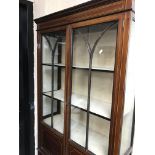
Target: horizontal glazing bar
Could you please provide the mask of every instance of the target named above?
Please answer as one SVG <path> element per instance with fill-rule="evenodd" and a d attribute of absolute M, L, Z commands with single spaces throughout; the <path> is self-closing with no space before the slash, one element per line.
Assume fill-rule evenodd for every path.
<path fill-rule="evenodd" d="M 104 119 L 108 121 L 111 121 L 111 119 L 100 115 L 96 113 L 89 111 L 89 113 Z M 71 106 L 81 110 L 87 112 L 87 110 L 83 108 L 73 105 L 71 105 Z"/>
<path fill-rule="evenodd" d="M 109 67 L 110 68 L 106 67 L 92 67 L 92 69 L 90 70 L 94 71 L 98 71 L 107 72 L 114 73 L 114 69 L 113 69 Z M 78 69 L 89 70 L 89 68 L 84 66 L 72 66 L 73 69 Z M 65 65 L 63 64 L 54 64 L 55 67 L 65 67 Z M 48 66 L 52 66 L 52 64 L 48 63 L 43 63 L 42 65 Z"/>

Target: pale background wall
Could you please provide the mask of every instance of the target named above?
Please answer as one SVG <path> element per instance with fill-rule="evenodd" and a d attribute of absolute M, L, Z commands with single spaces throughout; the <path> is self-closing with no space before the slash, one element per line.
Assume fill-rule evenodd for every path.
<path fill-rule="evenodd" d="M 90 0 L 28 0 L 33 2 L 33 13 L 34 19 L 37 18 L 47 15 L 54 12 L 58 11 L 74 6 L 85 2 Z M 37 147 L 38 142 L 37 137 L 37 38 L 36 29 L 36 25 L 34 22 L 34 70 L 35 88 L 35 93 L 34 91 L 35 97 L 35 129 L 35 147 L 36 149 Z M 35 148 L 35 153 L 37 155 L 37 152 Z"/>

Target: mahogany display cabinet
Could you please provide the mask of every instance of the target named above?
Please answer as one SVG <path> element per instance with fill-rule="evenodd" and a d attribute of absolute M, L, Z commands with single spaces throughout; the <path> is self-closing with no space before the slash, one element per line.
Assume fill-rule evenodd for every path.
<path fill-rule="evenodd" d="M 135 111 L 134 100 L 133 70 L 134 50 L 133 31 L 134 33 L 134 1 L 128 0 L 93 0 L 77 6 L 61 11 L 36 19 L 37 27 L 37 53 L 38 109 L 38 154 L 41 155 L 132 155 L 134 131 L 134 115 Z"/>

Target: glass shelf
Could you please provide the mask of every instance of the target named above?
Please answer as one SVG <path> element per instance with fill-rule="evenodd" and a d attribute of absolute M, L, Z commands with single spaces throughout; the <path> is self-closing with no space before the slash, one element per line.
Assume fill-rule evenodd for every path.
<path fill-rule="evenodd" d="M 92 69 L 90 70 L 95 71 L 99 71 L 112 72 L 113 73 L 114 72 L 114 68 L 112 67 L 98 67 L 92 66 Z M 71 67 L 74 69 L 82 69 L 89 70 L 89 67 L 85 66 L 79 66 L 75 65 Z"/>
<path fill-rule="evenodd" d="M 54 65 L 54 66 L 63 67 L 65 67 L 65 64 L 59 63 L 55 64 Z M 43 63 L 42 65 L 48 66 L 52 66 L 52 64 L 50 63 Z"/>
<path fill-rule="evenodd" d="M 111 108 L 110 104 L 105 102 L 106 103 L 102 103 L 96 100 L 92 100 L 91 102 L 90 113 L 97 115 L 101 116 L 100 117 L 104 116 L 103 117 L 109 120 L 110 118 Z M 85 103 L 87 102 L 87 97 L 85 96 L 79 95 L 74 93 L 73 95 L 72 93 L 72 106 L 75 107 L 82 109 L 80 110 L 85 110 L 86 112 L 87 106 Z M 52 98 L 60 100 L 64 102 L 64 90 L 56 90 L 58 91 L 54 91 L 54 97 Z M 43 95 L 45 95 L 49 97 L 51 97 L 51 92 L 44 92 Z M 97 105 L 99 106 L 96 106 Z"/>
<path fill-rule="evenodd" d="M 66 42 L 59 42 L 56 44 L 65 45 L 66 45 Z"/>
<path fill-rule="evenodd" d="M 111 103 L 103 102 L 98 101 L 98 100 L 93 99 L 91 100 L 90 109 L 90 113 L 95 114 L 93 115 L 97 115 L 101 117 L 105 117 L 103 118 L 109 120 L 111 119 Z M 72 94 L 72 106 L 80 109 L 86 111 L 87 107 L 86 102 L 87 104 L 87 98 L 86 96 L 73 93 Z M 53 98 L 61 101 L 64 102 L 64 90 L 61 89 L 59 90 L 54 91 L 54 95 Z M 130 106 L 129 106 L 124 109 L 124 116 L 128 114 L 130 112 L 131 108 Z M 43 92 L 43 95 L 47 96 L 51 98 L 51 92 Z M 99 106 L 96 106 L 97 105 Z"/>
<path fill-rule="evenodd" d="M 112 72 L 113 73 L 114 72 L 114 68 L 110 66 L 102 67 L 98 67 L 92 66 L 92 71 L 99 71 Z M 82 69 L 86 70 L 90 69 L 86 66 L 79 66 L 75 65 L 77 66 L 72 66 L 73 69 Z M 54 66 L 59 67 L 65 67 L 65 64 L 60 63 L 58 64 L 54 64 Z M 52 64 L 50 63 L 43 63 L 42 65 L 48 66 L 52 66 Z"/>

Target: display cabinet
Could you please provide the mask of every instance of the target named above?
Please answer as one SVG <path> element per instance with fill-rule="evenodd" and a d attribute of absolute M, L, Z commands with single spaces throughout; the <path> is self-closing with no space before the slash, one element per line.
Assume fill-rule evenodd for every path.
<path fill-rule="evenodd" d="M 98 1 L 92 1 L 34 20 L 37 24 L 38 60 L 38 110 L 38 155 L 123 155 L 132 154 L 133 139 L 134 131 L 134 96 L 133 73 L 133 63 L 134 58 L 133 53 L 134 6 L 134 1 L 128 0 L 102 0 Z"/>

